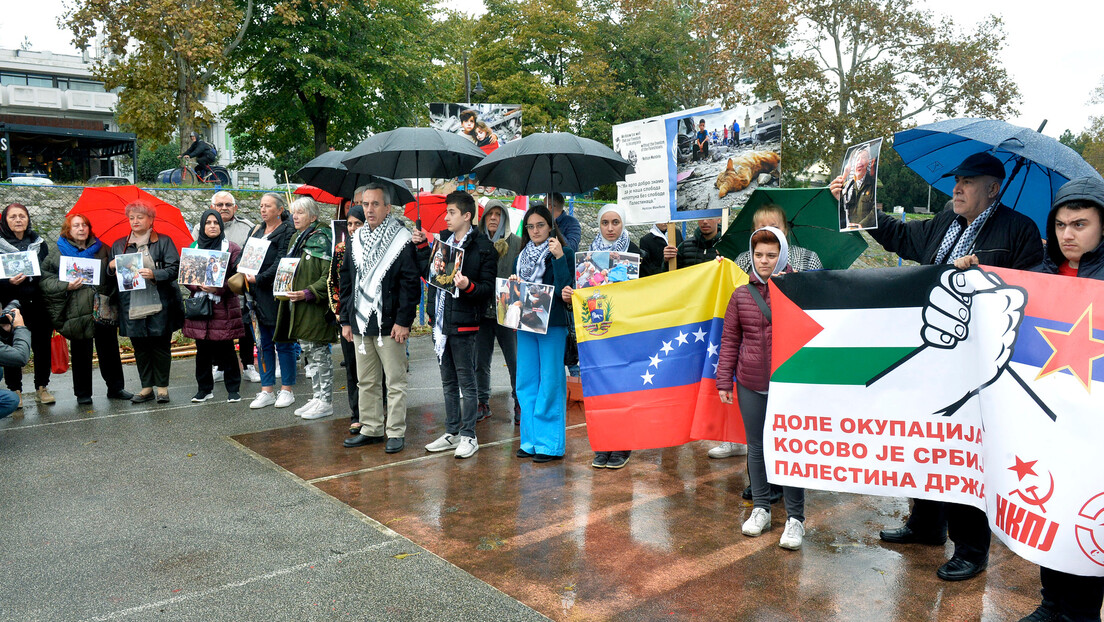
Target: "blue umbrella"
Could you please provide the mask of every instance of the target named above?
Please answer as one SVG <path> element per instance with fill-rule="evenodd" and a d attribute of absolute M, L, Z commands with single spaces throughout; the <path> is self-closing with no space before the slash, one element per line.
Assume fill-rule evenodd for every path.
<path fill-rule="evenodd" d="M 1045 220 L 1058 189 L 1070 179 L 1085 176 L 1100 177 L 1099 173 L 1073 150 L 1056 140 L 1033 130 L 990 119 L 963 118 L 941 121 L 898 132 L 894 136 L 893 148 L 902 158 L 905 164 L 937 189 L 951 196 L 955 183 L 954 177 L 942 177 L 970 155 L 988 151 L 1004 163 L 1006 176 L 1001 198 L 1002 203 L 1031 217 L 1042 232 L 1047 230 Z"/>

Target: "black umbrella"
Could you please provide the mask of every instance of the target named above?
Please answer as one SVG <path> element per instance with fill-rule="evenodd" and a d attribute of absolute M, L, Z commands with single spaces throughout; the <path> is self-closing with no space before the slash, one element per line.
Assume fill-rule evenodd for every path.
<path fill-rule="evenodd" d="M 557 133 L 538 133 L 504 144 L 485 158 L 473 171 L 483 184 L 509 189 L 520 194 L 529 195 L 541 192 L 583 193 L 601 185 L 624 180 L 626 175 L 635 172 L 631 164 L 610 148 L 596 141 L 561 132 Z"/>
<path fill-rule="evenodd" d="M 342 161 L 350 172 L 393 178 L 413 177 L 417 179 L 423 176 L 445 178 L 468 174 L 486 155 L 469 140 L 459 135 L 432 128 L 419 128 L 403 127 L 369 137 L 351 150 Z M 417 210 L 420 216 L 420 203 Z"/>
<path fill-rule="evenodd" d="M 415 200 L 414 195 L 404 182 L 381 176 L 350 172 L 342 162 L 348 153 L 344 151 L 328 151 L 318 156 L 296 171 L 296 175 L 306 183 L 312 185 L 341 198 L 352 199 L 355 189 L 369 183 L 379 183 L 390 187 L 393 204 L 404 205 Z"/>

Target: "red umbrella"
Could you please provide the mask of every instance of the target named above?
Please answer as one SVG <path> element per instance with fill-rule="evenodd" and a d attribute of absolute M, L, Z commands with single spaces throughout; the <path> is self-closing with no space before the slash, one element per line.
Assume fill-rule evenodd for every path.
<path fill-rule="evenodd" d="M 131 228 L 124 210 L 127 205 L 137 202 L 152 207 L 156 212 L 153 229 L 160 234 L 169 236 L 179 250 L 191 244 L 194 240 L 179 208 L 165 202 L 157 197 L 132 185 L 130 186 L 98 187 L 86 187 L 68 215 L 79 214 L 87 218 L 96 237 L 105 244 L 110 244 L 130 234 Z"/>
<path fill-rule="evenodd" d="M 444 194 L 419 193 L 418 197 L 421 207 L 421 216 L 423 228 L 429 238 L 447 228 L 444 218 L 446 207 Z M 406 204 L 404 208 L 404 216 L 414 222 L 418 217 L 418 202 L 413 201 Z M 476 224 L 483 211 L 483 207 L 477 203 L 477 211 Z"/>
<path fill-rule="evenodd" d="M 309 185 L 302 185 L 294 191 L 294 194 L 309 196 L 320 202 L 335 205 L 340 205 L 343 199 L 337 197 L 330 193 L 315 186 Z"/>

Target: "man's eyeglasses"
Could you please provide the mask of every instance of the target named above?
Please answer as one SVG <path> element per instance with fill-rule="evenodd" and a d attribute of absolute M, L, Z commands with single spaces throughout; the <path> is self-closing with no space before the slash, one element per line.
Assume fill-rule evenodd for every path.
<path fill-rule="evenodd" d="M 216 207 L 231 207 L 236 205 L 236 203 L 230 202 L 226 202 L 222 203 L 214 203 L 213 206 Z"/>

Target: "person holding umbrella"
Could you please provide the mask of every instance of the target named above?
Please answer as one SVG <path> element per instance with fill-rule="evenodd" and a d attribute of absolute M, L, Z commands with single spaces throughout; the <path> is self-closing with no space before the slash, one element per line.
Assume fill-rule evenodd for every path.
<path fill-rule="evenodd" d="M 133 403 L 142 403 L 154 399 L 155 388 L 157 403 L 169 403 L 168 385 L 171 362 L 171 335 L 183 325 L 183 304 L 177 281 L 179 254 L 176 246 L 170 237 L 159 235 L 154 226 L 156 211 L 151 206 L 141 203 L 132 203 L 124 209 L 131 228 L 131 232 L 113 243 L 108 270 L 113 277 L 116 269 L 115 257 L 122 254 L 139 253 L 143 255 L 143 267 L 138 270 L 138 277 L 146 280 L 145 289 L 119 292 L 120 334 L 130 338 L 134 350 L 135 360 L 143 390 L 132 398 Z"/>
<path fill-rule="evenodd" d="M 329 310 L 327 295 L 327 283 L 332 255 L 331 229 L 328 225 L 319 221 L 319 205 L 310 197 L 301 197 L 291 204 L 291 214 L 295 229 L 289 241 L 289 249 L 286 256 L 299 259 L 287 298 L 278 300 L 274 341 L 284 343 L 299 342 L 307 362 L 315 367 L 312 379 L 313 398 L 295 414 L 305 419 L 323 418 L 333 414 L 333 361 L 329 347 L 337 341 L 337 332 Z"/>
<path fill-rule="evenodd" d="M 57 331 L 68 339 L 72 364 L 74 392 L 78 404 L 87 405 L 92 403 L 92 371 L 93 345 L 98 354 L 100 374 L 106 385 L 108 399 L 131 399 L 134 395 L 126 390 L 119 348 L 117 320 L 107 307 L 111 306 L 110 300 L 117 297 L 117 284 L 114 279 L 102 278 L 100 285 L 96 286 L 79 279 L 69 282 L 59 279 L 59 266 L 68 258 L 99 259 L 102 265 L 101 274 L 105 274 L 111 248 L 95 237 L 87 217 L 80 214 L 69 214 L 64 221 L 56 246 L 57 252 L 51 252 L 41 266 L 42 276 L 41 288 L 45 305 Z"/>
<path fill-rule="evenodd" d="M 976 255 L 982 264 L 1023 270 L 1035 267 L 1043 260 L 1043 249 L 1038 229 L 1031 218 L 998 202 L 1005 170 L 1000 161 L 990 153 L 971 154 L 943 177 L 954 176 L 953 209 L 943 211 L 930 220 L 904 222 L 878 211 L 878 227 L 868 233 L 887 250 L 896 253 L 901 257 L 927 265 L 947 264 L 969 255 Z M 937 577 L 949 581 L 970 579 L 986 569 L 991 535 L 985 512 L 971 506 L 915 499 L 910 517 L 903 527 L 880 531 L 880 539 L 894 543 L 918 543 L 942 546 L 949 535 L 956 545 L 952 558 L 937 570 Z M 844 184 L 843 176 L 838 176 L 828 187 L 838 200 Z"/>
<path fill-rule="evenodd" d="M 521 407 L 521 443 L 516 455 L 520 458 L 532 458 L 535 463 L 542 463 L 562 459 L 566 449 L 566 379 L 563 367 L 568 325 L 570 316 L 562 297 L 564 288 L 572 286 L 574 250 L 567 246 L 555 226 L 552 214 L 542 205 L 535 205 L 526 212 L 523 222 L 522 248 L 511 279 L 555 285 L 546 335 L 524 331 L 518 332 L 518 373 L 516 388 Z"/>
<path fill-rule="evenodd" d="M 31 343 L 35 361 L 34 376 L 36 391 L 36 401 L 43 404 L 53 404 L 56 400 L 48 389 L 51 371 L 51 358 L 50 341 L 53 329 L 40 299 L 39 286 L 40 278 L 20 273 L 8 279 L 0 279 L 0 305 L 5 306 L 18 299 L 27 326 L 31 334 Z M 12 253 L 28 251 L 36 253 L 40 266 L 48 253 L 48 245 L 32 228 L 29 212 L 26 207 L 18 203 L 10 203 L 0 214 L 0 253 Z M 7 388 L 19 396 L 19 407 L 22 408 L 22 367 L 8 367 L 3 368 Z"/>
<path fill-rule="evenodd" d="M 252 297 L 258 335 L 261 383 L 261 390 L 250 404 L 250 409 L 257 409 L 272 405 L 280 409 L 294 404 L 293 388 L 297 379 L 296 357 L 292 343 L 274 342 L 274 335 L 277 317 L 277 303 L 273 295 L 273 286 L 280 258 L 286 254 L 293 229 L 289 223 L 283 195 L 271 191 L 262 196 L 260 202 L 260 214 L 263 222 L 253 230 L 250 237 L 269 241 L 264 259 L 256 275 L 245 275 Z M 279 393 L 274 393 L 278 357 L 281 371 L 281 385 Z"/>
<path fill-rule="evenodd" d="M 242 321 L 239 299 L 229 288 L 225 278 L 221 286 L 205 286 L 185 285 L 195 298 L 207 297 L 211 302 L 211 313 L 209 317 L 184 320 L 183 335 L 195 340 L 196 352 L 195 365 L 198 390 L 191 402 L 202 402 L 213 398 L 214 379 L 212 371 L 215 365 L 222 365 L 228 402 L 240 402 L 240 386 L 242 377 L 235 357 L 233 339 L 242 337 L 245 330 Z M 192 247 L 207 250 L 229 252 L 230 256 L 227 268 L 227 275 L 236 273 L 241 254 L 241 247 L 225 238 L 223 220 L 217 211 L 209 209 L 202 213 L 198 238 Z"/>

